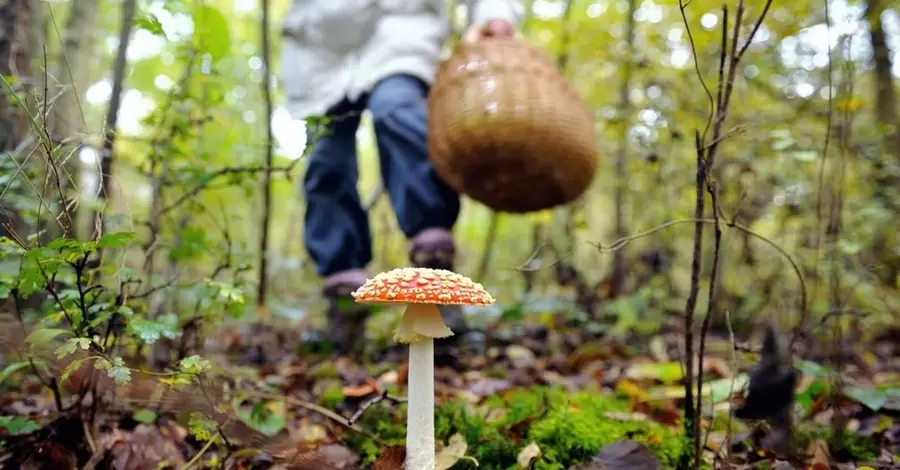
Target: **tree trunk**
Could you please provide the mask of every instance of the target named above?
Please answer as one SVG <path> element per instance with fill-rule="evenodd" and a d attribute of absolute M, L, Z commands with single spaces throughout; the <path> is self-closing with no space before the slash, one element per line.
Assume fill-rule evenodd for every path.
<path fill-rule="evenodd" d="M 33 86 L 33 77 L 31 77 L 30 57 L 26 45 L 29 38 L 28 21 L 34 2 L 30 0 L 0 0 L 0 73 L 19 95 Z M 20 163 L 25 159 L 15 156 L 16 149 L 23 144 L 30 131 L 25 111 L 11 96 L 5 84 L 0 86 L 0 152 L 13 152 L 14 160 Z M 18 234 L 24 238 L 23 228 L 18 209 L 13 205 L 0 200 L 0 236 L 10 236 Z M 28 176 L 24 174 L 20 174 L 21 179 Z"/>
<path fill-rule="evenodd" d="M 98 205 L 91 217 L 92 223 L 96 224 L 96 237 L 98 238 L 105 233 L 104 205 L 109 205 L 112 198 L 111 192 L 113 177 L 113 167 L 115 159 L 114 150 L 117 133 L 117 123 L 126 75 L 127 62 L 127 51 L 131 38 L 131 33 L 136 10 L 136 0 L 125 0 L 122 4 L 118 49 L 113 69 L 112 90 L 103 131 L 104 139 L 101 153 L 100 172 L 100 188 Z M 105 210 L 112 211 L 110 206 Z M 98 250 L 98 255 L 102 254 Z"/>
<path fill-rule="evenodd" d="M 28 36 L 27 22 L 31 6 L 30 0 L 0 0 L 0 73 L 5 77 L 15 77 L 11 84 L 17 92 L 33 85 L 30 69 L 29 58 L 26 47 Z M 0 151 L 12 151 L 22 142 L 29 131 L 29 125 L 24 112 L 8 95 L 5 89 L 0 94 Z"/>
<path fill-rule="evenodd" d="M 900 202 L 897 198 L 896 188 L 900 187 L 900 125 L 897 114 L 897 98 L 892 73 L 892 62 L 884 28 L 881 18 L 886 9 L 885 0 L 869 0 L 865 16 L 869 24 L 870 37 L 873 53 L 873 58 L 875 118 L 883 140 L 881 161 L 877 162 L 874 178 L 876 184 L 874 196 L 892 213 L 894 219 L 900 214 Z M 878 262 L 877 272 L 884 286 L 895 286 L 900 275 L 900 257 L 896 253 L 896 245 L 899 241 L 895 230 L 889 228 L 892 224 L 888 224 L 876 235 L 873 246 L 873 256 Z"/>
<path fill-rule="evenodd" d="M 900 164 L 900 123 L 897 118 L 897 98 L 893 83 L 891 52 L 887 44 L 886 35 L 881 18 L 886 10 L 885 2 L 881 0 L 870 0 L 866 12 L 866 18 L 869 24 L 874 66 L 876 118 L 885 138 L 885 150 L 892 153 L 896 164 Z"/>
<path fill-rule="evenodd" d="M 631 121 L 632 107 L 630 92 L 634 68 L 633 62 L 635 43 L 636 22 L 634 17 L 637 4 L 637 0 L 629 0 L 626 22 L 626 58 L 623 66 L 623 74 L 619 92 L 618 119 L 622 127 L 618 149 L 615 161 L 615 189 L 614 194 L 615 216 L 615 239 L 620 239 L 626 236 L 627 230 L 625 219 L 625 203 L 626 191 L 629 186 L 628 181 L 627 167 L 629 155 L 629 133 Z M 614 299 L 621 294 L 625 283 L 626 272 L 625 265 L 625 245 L 615 251 L 611 276 L 611 284 L 609 296 Z"/>

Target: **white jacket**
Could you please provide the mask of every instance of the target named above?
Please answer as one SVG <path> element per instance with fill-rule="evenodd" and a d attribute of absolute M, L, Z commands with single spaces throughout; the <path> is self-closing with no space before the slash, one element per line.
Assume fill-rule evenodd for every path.
<path fill-rule="evenodd" d="M 281 82 L 288 99 L 288 111 L 296 119 L 323 114 L 345 97 L 354 100 L 371 89 L 381 78 L 398 73 L 407 73 L 418 77 L 429 83 L 433 81 L 443 44 L 449 35 L 450 27 L 448 4 L 446 0 L 294 0 L 283 25 L 283 47 L 281 63 Z M 468 5 L 471 24 L 483 24 L 492 19 L 506 20 L 517 26 L 523 15 L 521 0 L 462 0 Z"/>

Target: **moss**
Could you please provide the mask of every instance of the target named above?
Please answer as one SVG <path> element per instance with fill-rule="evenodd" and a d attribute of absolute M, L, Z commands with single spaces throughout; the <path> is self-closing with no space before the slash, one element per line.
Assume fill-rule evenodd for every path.
<path fill-rule="evenodd" d="M 400 405 L 393 409 L 389 407 L 377 405 L 367 409 L 359 424 L 384 440 L 387 445 L 404 444 L 406 423 L 405 418 L 405 405 Z M 379 444 L 372 440 L 357 433 L 347 433 L 344 439 L 345 444 L 357 452 L 361 456 L 363 466 L 371 465 L 376 459 L 381 449 Z"/>
<path fill-rule="evenodd" d="M 796 435 L 798 448 L 802 449 L 806 449 L 812 441 L 822 440 L 832 445 L 832 451 L 838 450 L 833 447 L 841 448 L 848 454 L 858 461 L 873 461 L 877 460 L 880 450 L 877 440 L 871 437 L 866 437 L 850 432 L 844 432 L 840 437 L 840 442 L 834 443 L 834 433 L 832 429 L 824 428 L 816 428 L 805 424 L 798 427 Z"/>
<path fill-rule="evenodd" d="M 329 409 L 334 409 L 343 402 L 345 397 L 343 392 L 343 388 L 339 382 L 335 381 L 330 381 L 319 397 L 318 401 L 320 405 Z"/>
<path fill-rule="evenodd" d="M 478 461 L 480 469 L 496 470 L 517 469 L 516 458 L 521 450 L 534 441 L 542 451 L 541 459 L 535 463 L 534 470 L 561 470 L 590 459 L 603 446 L 621 439 L 633 439 L 644 443 L 657 454 L 664 468 L 673 468 L 683 446 L 679 432 L 657 423 L 641 421 L 623 421 L 606 416 L 610 412 L 628 412 L 628 402 L 612 396 L 591 392 L 568 394 L 558 389 L 546 388 L 518 389 L 489 399 L 477 408 L 459 399 L 441 403 L 436 413 L 435 429 L 437 438 L 445 442 L 455 433 L 461 433 L 469 445 L 468 454 Z M 361 424 L 391 444 L 403 443 L 405 436 L 405 408 L 374 407 L 365 414 Z M 348 444 L 363 456 L 365 465 L 375 460 L 378 449 L 369 439 L 349 435 Z M 458 470 L 477 468 L 471 462 L 462 461 L 452 468 Z"/>
<path fill-rule="evenodd" d="M 338 378 L 339 374 L 337 367 L 334 363 L 330 362 L 322 362 L 312 367 L 308 374 L 311 378 L 315 379 Z"/>

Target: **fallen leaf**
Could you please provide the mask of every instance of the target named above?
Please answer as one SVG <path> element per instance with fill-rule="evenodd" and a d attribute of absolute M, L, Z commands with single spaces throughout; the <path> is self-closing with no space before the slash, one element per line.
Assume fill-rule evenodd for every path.
<path fill-rule="evenodd" d="M 668 362 L 648 362 L 635 364 L 626 369 L 625 376 L 633 380 L 654 379 L 664 382 L 672 382 L 680 380 L 683 376 L 682 371 L 682 364 L 677 361 L 670 361 Z"/>
<path fill-rule="evenodd" d="M 539 446 L 536 443 L 532 442 L 525 447 L 517 456 L 517 462 L 520 469 L 530 469 L 535 461 L 540 457 L 541 453 Z"/>
<path fill-rule="evenodd" d="M 405 445 L 395 445 L 386 447 L 382 452 L 374 465 L 373 470 L 399 470 L 404 467 L 406 455 L 406 449 Z"/>
<path fill-rule="evenodd" d="M 290 470 L 358 470 L 358 456 L 351 450 L 341 445 L 335 444 L 329 444 L 317 448 L 304 451 L 296 452 L 289 456 L 283 461 L 279 461 L 283 468 Z"/>
<path fill-rule="evenodd" d="M 600 449 L 590 462 L 572 467 L 568 470 L 662 470 L 662 467 L 655 454 L 642 444 L 635 441 L 625 440 L 612 443 Z"/>
<path fill-rule="evenodd" d="M 512 344 L 505 349 L 505 354 L 512 364 L 513 368 L 518 369 L 528 368 L 534 366 L 536 361 L 536 357 L 533 351 L 523 346 Z"/>
<path fill-rule="evenodd" d="M 376 380 L 367 377 L 366 383 L 354 386 L 345 386 L 343 389 L 343 395 L 346 397 L 357 398 L 364 397 L 371 394 L 380 393 L 382 389 Z"/>
<path fill-rule="evenodd" d="M 464 458 L 467 448 L 467 444 L 464 438 L 461 434 L 457 433 L 451 437 L 447 445 L 442 448 L 436 453 L 435 470 L 447 470 L 454 466 L 458 461 Z"/>
<path fill-rule="evenodd" d="M 642 401 L 648 398 L 646 390 L 629 380 L 619 380 L 616 385 L 616 392 L 627 397 L 638 401 Z"/>
<path fill-rule="evenodd" d="M 328 438 L 327 430 L 321 425 L 307 422 L 304 421 L 293 434 L 295 440 L 301 443 L 308 443 L 321 442 Z"/>
<path fill-rule="evenodd" d="M 630 413 L 624 412 L 607 412 L 603 414 L 608 418 L 620 421 L 646 421 L 648 418 L 647 414 L 635 412 Z"/>
<path fill-rule="evenodd" d="M 811 442 L 807 448 L 807 453 L 810 457 L 808 469 L 812 470 L 829 470 L 831 467 L 830 463 L 831 459 L 827 443 L 823 440 L 819 439 Z"/>
<path fill-rule="evenodd" d="M 655 360 L 662 362 L 669 361 L 669 359 L 667 351 L 668 347 L 666 343 L 665 338 L 661 336 L 654 336 L 649 343 L 649 347 L 651 354 Z"/>
<path fill-rule="evenodd" d="M 113 434 L 104 444 L 108 450 L 109 467 L 118 470 L 155 470 L 161 462 L 179 468 L 185 464 L 181 446 L 177 436 L 162 432 L 161 428 L 152 425 L 139 424 L 133 431 Z"/>
<path fill-rule="evenodd" d="M 731 367 L 724 359 L 713 356 L 704 358 L 704 374 L 714 375 L 718 378 L 731 377 L 733 374 Z"/>

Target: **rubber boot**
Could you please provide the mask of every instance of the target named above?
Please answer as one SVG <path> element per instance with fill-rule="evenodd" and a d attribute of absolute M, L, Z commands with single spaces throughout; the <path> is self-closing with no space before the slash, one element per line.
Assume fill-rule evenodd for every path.
<path fill-rule="evenodd" d="M 351 270 L 330 276 L 324 281 L 323 294 L 328 303 L 327 310 L 328 338 L 337 353 L 357 358 L 361 357 L 365 336 L 365 324 L 371 312 L 369 305 L 356 303 L 351 294 L 365 283 L 366 279 L 365 271 L 359 270 Z"/>

